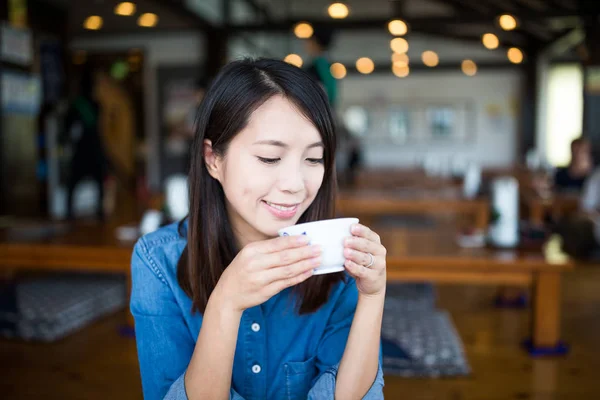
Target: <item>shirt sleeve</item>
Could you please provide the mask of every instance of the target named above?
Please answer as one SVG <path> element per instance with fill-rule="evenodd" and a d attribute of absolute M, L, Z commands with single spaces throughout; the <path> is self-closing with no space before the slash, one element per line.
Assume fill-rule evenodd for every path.
<path fill-rule="evenodd" d="M 334 399 L 337 373 L 349 334 L 358 299 L 358 293 L 354 279 L 348 278 L 349 280 L 338 300 L 318 349 L 317 354 L 317 366 L 319 373 L 308 395 L 308 400 L 327 399 Z M 384 399 L 383 393 L 384 381 L 382 366 L 382 352 L 380 347 L 379 365 L 376 377 L 372 386 L 362 400 L 375 400 Z"/>
<path fill-rule="evenodd" d="M 135 323 L 135 333 L 144 400 L 187 400 L 184 381 L 185 372 L 192 356 L 196 340 L 188 330 L 182 313 L 158 263 L 150 255 L 144 237 L 135 246 L 132 257 L 132 290 L 130 307 Z M 232 389 L 230 393 L 230 400 L 243 400 L 243 398 Z"/>

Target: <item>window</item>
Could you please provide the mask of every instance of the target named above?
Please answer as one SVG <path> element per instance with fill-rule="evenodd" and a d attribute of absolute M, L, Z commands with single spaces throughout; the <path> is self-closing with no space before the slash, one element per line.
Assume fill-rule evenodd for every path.
<path fill-rule="evenodd" d="M 389 109 L 388 120 L 388 129 L 390 137 L 393 142 L 399 143 L 403 143 L 407 141 L 409 136 L 409 112 L 406 108 L 398 107 L 393 107 Z"/>
<path fill-rule="evenodd" d="M 455 121 L 455 114 L 453 109 L 448 106 L 435 106 L 433 107 L 429 107 L 427 111 L 427 118 L 430 135 L 433 139 L 442 138 L 451 138 L 453 134 Z"/>

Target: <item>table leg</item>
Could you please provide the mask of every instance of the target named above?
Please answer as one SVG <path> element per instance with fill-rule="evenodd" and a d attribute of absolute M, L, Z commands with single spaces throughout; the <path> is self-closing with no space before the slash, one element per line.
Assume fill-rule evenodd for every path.
<path fill-rule="evenodd" d="M 488 207 L 489 207 L 487 203 L 485 203 L 478 207 L 478 209 L 476 214 L 476 218 L 475 225 L 476 223 L 476 228 L 482 231 L 483 232 L 487 232 L 489 224 L 489 214 L 490 212 Z"/>
<path fill-rule="evenodd" d="M 561 294 L 560 290 L 561 284 L 559 272 L 539 272 L 534 282 L 534 297 L 531 330 L 531 341 L 527 346 L 532 355 L 550 355 L 565 354 L 567 350 L 566 346 L 560 342 L 560 320 Z"/>

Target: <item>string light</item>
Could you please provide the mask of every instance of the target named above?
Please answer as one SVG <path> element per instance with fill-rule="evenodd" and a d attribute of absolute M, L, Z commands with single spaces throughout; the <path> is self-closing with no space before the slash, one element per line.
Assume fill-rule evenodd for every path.
<path fill-rule="evenodd" d="M 404 78 L 408 76 L 410 72 L 410 69 L 408 65 L 404 66 L 399 66 L 393 65 L 392 67 L 392 71 L 394 75 L 400 78 Z"/>
<path fill-rule="evenodd" d="M 313 34 L 314 31 L 312 26 L 308 23 L 304 22 L 301 22 L 296 25 L 294 29 L 294 32 L 297 37 L 301 39 L 306 39 L 310 38 Z"/>
<path fill-rule="evenodd" d="M 339 63 L 333 63 L 330 68 L 330 71 L 333 77 L 337 79 L 342 79 L 346 76 L 347 72 L 346 68 L 343 64 Z"/>
<path fill-rule="evenodd" d="M 407 24 L 404 21 L 400 20 L 393 20 L 388 23 L 388 29 L 391 34 L 395 36 L 401 36 L 406 34 L 408 30 Z"/>
<path fill-rule="evenodd" d="M 407 40 L 403 38 L 393 38 L 390 43 L 390 47 L 394 52 L 399 53 L 405 53 L 409 50 L 409 45 Z"/>
<path fill-rule="evenodd" d="M 463 73 L 468 76 L 472 76 L 476 75 L 477 71 L 477 66 L 475 62 L 471 60 L 467 59 L 462 61 L 461 68 Z"/>
<path fill-rule="evenodd" d="M 499 22 L 500 26 L 503 30 L 508 31 L 514 30 L 517 26 L 517 22 L 515 18 L 512 15 L 506 14 L 499 16 Z"/>
<path fill-rule="evenodd" d="M 284 59 L 284 61 L 299 68 L 303 65 L 303 61 L 301 57 L 299 55 L 295 54 L 288 54 Z"/>
<path fill-rule="evenodd" d="M 130 2 L 122 2 L 117 5 L 114 10 L 115 14 L 123 16 L 130 16 L 134 14 L 136 10 L 136 6 L 134 3 Z"/>
<path fill-rule="evenodd" d="M 152 13 L 143 13 L 138 19 L 138 25 L 144 27 L 153 27 L 157 25 L 158 21 L 158 17 L 156 14 Z"/>
<path fill-rule="evenodd" d="M 393 53 L 391 58 L 394 66 L 401 67 L 410 65 L 409 64 L 409 58 L 407 54 L 405 53 Z"/>
<path fill-rule="evenodd" d="M 512 63 L 516 64 L 520 64 L 523 60 L 524 57 L 522 52 L 520 49 L 513 47 L 508 50 L 507 53 L 508 58 Z"/>
<path fill-rule="evenodd" d="M 359 72 L 363 74 L 369 74 L 373 72 L 374 68 L 374 63 L 370 58 L 366 57 L 361 57 L 363 58 L 359 58 L 356 62 L 356 67 Z"/>
<path fill-rule="evenodd" d="M 345 4 L 337 2 L 339 3 L 334 3 L 329 6 L 328 11 L 329 14 L 331 18 L 337 19 L 341 19 L 346 18 L 349 14 L 349 10 L 348 8 Z"/>
<path fill-rule="evenodd" d="M 92 30 L 100 30 L 103 24 L 103 20 L 100 16 L 92 15 L 85 19 L 84 23 L 83 25 L 85 29 Z"/>
<path fill-rule="evenodd" d="M 429 50 L 422 53 L 422 60 L 425 65 L 429 67 L 436 67 L 439 63 L 439 56 L 433 51 L 429 51 Z"/>
<path fill-rule="evenodd" d="M 499 44 L 499 40 L 497 36 L 495 34 L 491 33 L 487 33 L 482 36 L 482 41 L 484 46 L 488 49 L 492 50 L 498 48 Z"/>

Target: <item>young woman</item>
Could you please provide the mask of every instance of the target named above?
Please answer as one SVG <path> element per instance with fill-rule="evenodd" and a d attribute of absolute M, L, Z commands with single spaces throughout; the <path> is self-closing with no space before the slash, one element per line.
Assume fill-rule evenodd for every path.
<path fill-rule="evenodd" d="M 362 399 L 382 399 L 383 377 L 381 368 L 380 337 L 386 282 L 386 251 L 376 233 L 359 224 L 352 228 L 352 235 L 345 244 L 346 272 L 312 277 L 312 269 L 319 264 L 320 248 L 308 245 L 305 237 L 277 237 L 277 230 L 297 223 L 334 218 L 335 190 L 334 154 L 336 146 L 334 125 L 326 94 L 303 70 L 276 60 L 243 61 L 227 64 L 209 88 L 200 107 L 189 176 L 190 194 L 190 215 L 178 225 L 167 226 L 138 240 L 132 258 L 133 283 L 131 309 L 134 316 L 144 399 Z"/>

